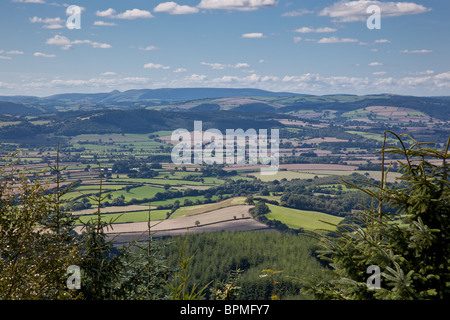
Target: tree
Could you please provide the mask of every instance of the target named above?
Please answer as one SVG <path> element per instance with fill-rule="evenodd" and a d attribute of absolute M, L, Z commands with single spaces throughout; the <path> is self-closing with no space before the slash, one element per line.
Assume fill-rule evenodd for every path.
<path fill-rule="evenodd" d="M 252 195 L 250 195 L 245 199 L 245 203 L 249 205 L 253 205 L 254 204 L 254 200 Z"/>
<path fill-rule="evenodd" d="M 66 272 L 68 267 L 79 263 L 80 247 L 67 224 L 71 217 L 62 210 L 59 199 L 60 194 L 51 194 L 47 185 L 42 183 L 37 178 L 32 182 L 28 179 L 29 173 L 15 169 L 16 160 L 14 154 L 3 160 L 8 163 L 0 167 L 0 294 L 0 299 L 10 300 L 15 299 L 73 299 L 79 297 L 79 292 L 69 290 L 66 284 L 67 278 Z"/>
<path fill-rule="evenodd" d="M 426 143 L 420 143 L 408 136 L 412 143 L 408 149 L 399 135 L 387 130 L 384 135 L 384 142 L 382 150 L 382 176 L 380 185 L 366 183 L 361 186 L 351 183 L 343 182 L 346 186 L 358 189 L 378 202 L 378 206 L 367 206 L 360 212 L 359 223 L 351 223 L 338 226 L 339 230 L 332 235 L 315 234 L 322 247 L 321 257 L 327 260 L 332 268 L 334 279 L 329 282 L 319 282 L 309 281 L 307 292 L 312 293 L 319 299 L 448 299 L 450 295 L 450 229 L 449 225 L 450 205 L 449 170 L 448 166 L 450 137 L 443 151 L 428 147 Z M 386 154 L 403 156 L 404 161 L 399 160 L 402 185 L 389 187 L 385 183 L 389 170 L 384 169 Z M 379 276 L 380 286 L 376 289 L 369 285 L 367 272 L 370 266 L 377 266 L 381 272 Z M 393 134 L 400 143 L 401 147 L 386 146 L 387 134 Z M 397 210 L 392 214 L 385 211 L 388 206 Z"/>

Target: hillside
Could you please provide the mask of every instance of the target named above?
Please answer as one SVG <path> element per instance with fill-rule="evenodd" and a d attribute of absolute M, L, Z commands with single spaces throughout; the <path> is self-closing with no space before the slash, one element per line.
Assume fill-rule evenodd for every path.
<path fill-rule="evenodd" d="M 276 113 L 287 114 L 310 113 L 307 118 L 316 118 L 329 111 L 335 116 L 340 116 L 344 113 L 375 106 L 407 108 L 444 121 L 450 120 L 450 97 L 422 97 L 385 94 L 360 96 L 356 95 L 328 95 L 318 96 L 284 92 L 274 92 L 256 89 L 198 88 L 167 88 L 165 89 L 146 89 L 87 94 L 83 93 L 67 93 L 54 95 L 46 97 L 18 96 L 0 96 L 0 113 L 17 115 L 76 111 L 123 110 L 143 109 L 177 111 L 210 111 L 229 110 L 254 113 Z"/>

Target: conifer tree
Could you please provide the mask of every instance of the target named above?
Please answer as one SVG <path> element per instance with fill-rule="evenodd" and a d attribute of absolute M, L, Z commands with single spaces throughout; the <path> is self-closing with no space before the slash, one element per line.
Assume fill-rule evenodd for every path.
<path fill-rule="evenodd" d="M 407 148 L 401 136 L 389 131 L 385 131 L 382 151 L 382 175 L 380 185 L 366 183 L 362 185 L 343 182 L 349 187 L 354 187 L 369 195 L 374 201 L 360 212 L 360 223 L 352 223 L 338 226 L 338 231 L 331 235 L 315 234 L 321 245 L 321 257 L 327 260 L 332 269 L 333 280 L 319 283 L 309 281 L 306 291 L 319 299 L 447 299 L 450 295 L 450 218 L 450 184 L 448 163 L 450 138 L 443 150 L 439 150 L 429 143 L 421 143 L 408 136 L 411 145 Z M 386 154 L 401 156 L 400 165 L 400 186 L 391 187 L 386 184 L 389 168 L 385 170 Z M 399 146 L 386 146 L 387 134 L 392 134 L 399 142 Z M 378 275 L 370 273 L 375 269 L 379 270 L 379 285 L 374 287 L 372 279 Z M 386 208 L 396 209 L 395 213 L 389 213 Z"/>
<path fill-rule="evenodd" d="M 70 290 L 67 286 L 67 268 L 72 265 L 76 265 L 80 260 L 80 248 L 70 229 L 66 228 L 66 221 L 71 218 L 61 211 L 55 194 L 50 192 L 48 183 L 43 183 L 37 174 L 17 168 L 17 155 L 15 154 L 2 159 L 7 164 L 0 166 L 0 299 L 10 300 L 21 299 L 31 300 L 36 299 L 70 299 L 79 298 L 79 292 Z"/>

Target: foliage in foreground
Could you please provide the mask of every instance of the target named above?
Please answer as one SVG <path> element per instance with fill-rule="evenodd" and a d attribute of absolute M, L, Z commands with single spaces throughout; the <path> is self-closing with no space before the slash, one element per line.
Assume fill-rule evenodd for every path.
<path fill-rule="evenodd" d="M 450 295 L 450 229 L 449 225 L 450 205 L 449 170 L 448 163 L 450 138 L 443 151 L 428 147 L 426 143 L 419 143 L 411 138 L 411 144 L 407 149 L 402 138 L 388 130 L 385 134 L 385 143 L 381 151 L 384 163 L 385 153 L 404 156 L 400 162 L 402 187 L 387 187 L 385 183 L 388 170 L 384 172 L 380 185 L 367 184 L 363 187 L 346 183 L 350 187 L 355 187 L 379 202 L 378 208 L 368 204 L 361 213 L 359 223 L 340 225 L 338 232 L 331 236 L 316 234 L 322 247 L 321 257 L 327 260 L 332 268 L 333 280 L 329 282 L 310 281 L 307 292 L 312 293 L 318 299 L 448 299 Z M 370 265 L 378 266 L 381 272 L 379 288 L 374 288 L 367 272 Z M 386 146 L 386 137 L 390 132 L 401 142 L 401 148 Z M 383 203 L 395 208 L 397 212 L 393 214 L 383 211 Z"/>

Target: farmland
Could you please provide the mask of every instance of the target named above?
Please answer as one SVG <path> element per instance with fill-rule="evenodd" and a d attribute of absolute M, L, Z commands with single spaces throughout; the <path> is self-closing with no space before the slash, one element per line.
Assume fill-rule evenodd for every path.
<path fill-rule="evenodd" d="M 309 233 L 331 234 L 340 225 L 356 219 L 363 208 L 374 200 L 342 182 L 377 188 L 382 178 L 382 155 L 379 151 L 385 142 L 390 146 L 401 146 L 395 136 L 384 132 L 389 130 L 443 146 L 450 130 L 450 122 L 440 112 L 439 106 L 420 100 L 417 108 L 403 101 L 399 107 L 381 103 L 399 98 L 373 96 L 281 97 L 244 97 L 156 102 L 146 103 L 144 108 L 122 102 L 114 111 L 103 106 L 94 111 L 91 105 L 58 103 L 57 112 L 32 115 L 6 114 L 0 117 L 0 152 L 6 173 L 14 167 L 32 183 L 41 182 L 48 186 L 48 192 L 57 196 L 59 210 L 74 218 L 73 226 L 78 238 L 86 233 L 87 228 L 100 222 L 108 224 L 103 230 L 106 239 L 111 241 L 115 252 L 132 246 L 139 255 L 140 246 L 151 238 L 153 247 L 162 247 L 161 256 L 170 268 L 176 265 L 180 254 L 177 244 L 185 238 L 188 254 L 196 253 L 192 261 L 189 288 L 198 283 L 211 283 L 211 288 L 222 289 L 229 273 L 239 270 L 243 272 L 238 282 L 243 299 L 270 299 L 272 282 L 261 279 L 261 270 L 283 270 L 284 275 L 278 278 L 277 293 L 281 299 L 309 299 L 300 291 L 303 286 L 290 277 L 314 276 L 324 280 L 323 268 L 316 256 L 317 244 Z M 228 129 L 279 129 L 279 170 L 273 175 L 262 175 L 263 164 L 249 164 L 249 148 L 245 150 L 246 163 L 212 164 L 190 162 L 177 164 L 172 161 L 172 151 L 177 142 L 172 140 L 172 131 L 181 128 L 188 130 L 191 136 L 194 121 L 202 121 L 205 130 L 214 129 L 224 132 Z M 400 164 L 393 155 L 384 158 L 385 168 L 389 172 L 384 181 L 390 186 L 402 186 Z M 212 291 L 204 293 L 206 298 L 214 298 Z M 386 212 L 395 213 L 395 208 L 385 208 Z M 259 107 L 267 112 L 255 112 Z M 437 108 L 425 108 L 431 104 Z"/>
<path fill-rule="evenodd" d="M 139 121 L 141 129 L 136 130 L 136 126 L 123 126 L 119 129 L 114 127 L 118 119 L 137 118 L 139 110 L 84 113 L 72 116 L 57 115 L 75 123 L 70 132 L 61 127 L 55 116 L 46 115 L 28 116 L 4 116 L 0 122 L 1 152 L 19 151 L 17 167 L 29 169 L 29 175 L 48 181 L 51 188 L 57 187 L 55 164 L 62 168 L 58 177 L 60 187 L 70 186 L 62 196 L 64 210 L 71 210 L 82 224 L 95 217 L 100 206 L 101 218 L 117 224 L 116 231 L 145 230 L 149 215 L 152 222 L 164 222 L 165 229 L 192 228 L 192 217 L 196 216 L 198 230 L 204 228 L 203 224 L 222 223 L 231 219 L 236 224 L 248 225 L 248 229 L 255 229 L 247 220 L 253 218 L 244 211 L 247 197 L 257 197 L 264 201 L 272 201 L 267 219 L 279 221 L 289 228 L 307 230 L 324 227 L 321 219 L 335 225 L 344 219 L 343 213 L 309 209 L 319 207 L 319 202 L 309 199 L 310 205 L 290 207 L 284 199 L 293 199 L 287 189 L 299 186 L 312 197 L 326 201 L 336 202 L 355 191 L 339 184 L 341 179 L 355 179 L 366 180 L 376 184 L 381 178 L 381 154 L 377 153 L 384 140 L 383 130 L 388 129 L 423 137 L 442 144 L 444 140 L 442 133 L 449 128 L 449 123 L 427 115 L 423 108 L 385 106 L 381 104 L 358 108 L 361 98 L 340 96 L 334 100 L 343 105 L 354 103 L 355 107 L 344 109 L 319 106 L 332 98 L 258 97 L 228 98 L 178 102 L 174 105 L 158 106 L 159 110 L 171 109 L 173 113 L 150 114 L 160 119 L 156 127 L 151 117 L 141 116 Z M 275 175 L 261 175 L 261 165 L 235 164 L 220 166 L 197 165 L 193 164 L 178 165 L 171 163 L 171 154 L 174 144 L 171 140 L 172 131 L 179 127 L 193 127 L 189 118 L 209 121 L 208 127 L 216 127 L 222 130 L 234 122 L 243 127 L 279 128 L 280 132 L 280 167 Z M 231 113 L 237 108 L 255 107 L 263 103 L 272 107 L 277 113 L 261 113 L 256 119 L 248 113 Z M 400 183 L 396 159 L 386 159 L 386 163 L 393 165 L 387 179 L 387 183 Z M 33 136 L 12 135 L 20 128 L 43 131 Z M 286 106 L 300 101 L 308 106 L 294 110 L 287 110 Z M 222 111 L 209 114 L 207 106 L 218 106 Z M 399 143 L 391 134 L 385 142 L 394 145 Z M 178 124 L 168 124 L 173 115 L 180 116 Z M 103 119 L 97 125 L 105 128 L 92 130 L 95 119 Z M 184 112 L 197 107 L 207 110 L 200 113 L 193 111 Z M 142 129 L 146 120 L 150 129 Z M 356 206 L 348 209 L 348 214 L 356 210 Z M 217 212 L 222 212 L 223 217 L 216 216 Z M 378 101 L 374 97 L 364 97 Z M 78 127 L 87 130 L 74 130 Z"/>

